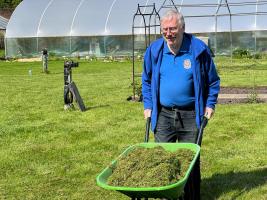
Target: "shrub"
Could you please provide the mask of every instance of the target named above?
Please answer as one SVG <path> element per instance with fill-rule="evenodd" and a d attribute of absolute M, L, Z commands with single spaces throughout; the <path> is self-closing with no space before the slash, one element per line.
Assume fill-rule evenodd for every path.
<path fill-rule="evenodd" d="M 142 93 L 142 84 L 140 80 L 136 80 L 135 83 L 134 87 L 135 85 L 135 95 L 138 95 L 136 96 L 141 97 Z M 134 83 L 131 83 L 132 87 Z"/>
<path fill-rule="evenodd" d="M 262 54 L 260 53 L 255 53 L 253 57 L 253 58 L 257 59 L 261 59 L 262 58 Z"/>
<path fill-rule="evenodd" d="M 56 57 L 56 53 L 54 52 L 49 52 L 49 57 L 52 58 Z"/>
<path fill-rule="evenodd" d="M 245 49 L 237 48 L 233 50 L 233 57 L 238 58 L 251 58 L 252 57 L 251 54 L 248 49 Z"/>

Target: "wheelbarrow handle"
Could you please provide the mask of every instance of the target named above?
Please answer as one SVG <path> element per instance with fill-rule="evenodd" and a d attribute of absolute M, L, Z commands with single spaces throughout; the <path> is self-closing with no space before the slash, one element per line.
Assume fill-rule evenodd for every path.
<path fill-rule="evenodd" d="M 198 133 L 198 136 L 196 144 L 199 144 L 197 145 L 201 146 L 202 138 L 204 129 L 206 126 L 208 122 L 208 118 L 204 116 L 202 119 L 201 125 Z"/>
<path fill-rule="evenodd" d="M 146 123 L 146 127 L 145 138 L 144 142 L 146 142 L 146 144 L 149 140 L 150 125 L 151 121 L 151 117 L 148 117 Z"/>

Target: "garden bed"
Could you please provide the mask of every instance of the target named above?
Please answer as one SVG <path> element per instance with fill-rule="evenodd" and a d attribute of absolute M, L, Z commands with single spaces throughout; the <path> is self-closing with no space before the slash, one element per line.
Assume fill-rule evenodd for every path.
<path fill-rule="evenodd" d="M 227 97 L 227 94 L 229 94 L 229 98 L 226 97 L 222 98 L 218 98 L 218 104 L 228 104 L 247 103 L 262 103 L 267 102 L 267 98 L 261 98 L 257 95 L 262 94 L 267 94 L 267 86 L 260 86 L 255 88 L 247 87 L 221 87 L 220 92 L 220 94 L 225 94 Z M 240 98 L 240 94 L 246 94 L 246 97 L 242 98 Z M 238 96 L 234 97 L 233 98 L 233 94 L 235 94 Z"/>

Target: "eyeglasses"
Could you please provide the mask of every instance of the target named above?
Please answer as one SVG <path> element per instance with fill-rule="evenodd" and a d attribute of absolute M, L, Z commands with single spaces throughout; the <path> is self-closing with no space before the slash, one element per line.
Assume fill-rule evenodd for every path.
<path fill-rule="evenodd" d="M 163 33 L 167 33 L 168 31 L 168 30 L 172 33 L 176 33 L 178 31 L 178 27 L 169 27 L 167 28 L 161 28 L 161 29 Z"/>

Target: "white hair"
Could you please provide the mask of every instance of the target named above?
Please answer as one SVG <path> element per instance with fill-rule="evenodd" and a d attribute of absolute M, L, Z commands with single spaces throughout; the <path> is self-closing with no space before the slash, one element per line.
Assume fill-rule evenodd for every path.
<path fill-rule="evenodd" d="M 183 15 L 178 11 L 174 9 L 170 9 L 166 11 L 162 16 L 160 20 L 161 24 L 163 20 L 173 18 L 171 17 L 176 17 L 179 24 L 180 25 L 184 28 L 185 28 L 185 23 Z"/>

